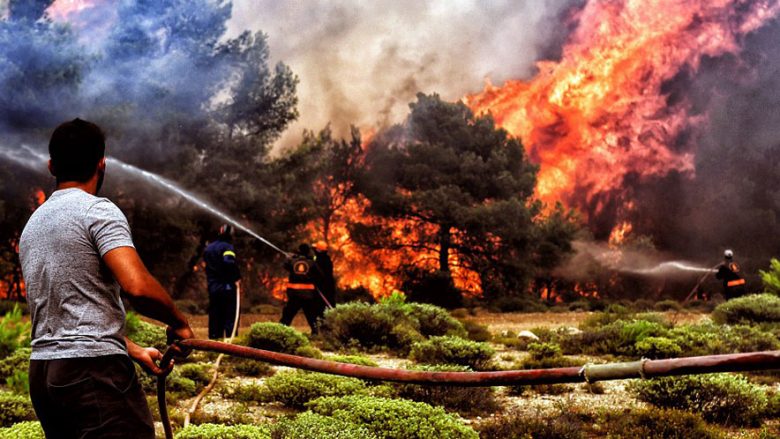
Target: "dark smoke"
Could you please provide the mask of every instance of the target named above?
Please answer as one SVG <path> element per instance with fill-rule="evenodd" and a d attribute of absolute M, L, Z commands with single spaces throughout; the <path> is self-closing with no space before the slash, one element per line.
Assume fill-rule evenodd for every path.
<path fill-rule="evenodd" d="M 780 123 L 780 36 L 780 20 L 775 19 L 746 37 L 738 54 L 715 58 L 704 57 L 698 71 L 682 71 L 665 86 L 670 106 L 684 99 L 691 103 L 692 115 L 703 115 L 706 121 L 703 127 L 689 132 L 681 142 L 695 145 L 695 173 L 694 177 L 674 173 L 651 182 L 641 181 L 628 176 L 625 182 L 626 191 L 618 195 L 606 193 L 605 198 L 619 205 L 620 196 L 635 200 L 636 209 L 628 214 L 637 234 L 650 236 L 658 249 L 705 264 L 718 263 L 725 248 L 732 249 L 752 282 L 751 289 L 759 289 L 757 270 L 767 268 L 771 257 L 780 256 Z M 608 232 L 607 224 L 618 214 L 612 208 L 604 216 L 595 218 L 595 234 L 603 238 Z"/>

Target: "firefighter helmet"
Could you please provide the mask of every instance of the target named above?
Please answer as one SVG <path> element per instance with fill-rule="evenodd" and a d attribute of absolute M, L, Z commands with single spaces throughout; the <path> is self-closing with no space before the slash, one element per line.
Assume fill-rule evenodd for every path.
<path fill-rule="evenodd" d="M 733 251 L 729 249 L 728 249 L 724 251 L 724 258 L 728 259 L 732 259 L 733 257 Z"/>
<path fill-rule="evenodd" d="M 218 234 L 220 237 L 229 236 L 233 234 L 233 227 L 229 224 L 222 224 L 219 229 Z"/>

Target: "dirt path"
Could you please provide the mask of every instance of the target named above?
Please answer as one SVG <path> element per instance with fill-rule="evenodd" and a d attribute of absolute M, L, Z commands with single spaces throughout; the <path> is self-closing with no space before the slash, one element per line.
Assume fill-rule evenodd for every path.
<path fill-rule="evenodd" d="M 554 328 L 564 326 L 576 327 L 589 316 L 593 314 L 592 312 L 574 312 L 500 313 L 495 313 L 480 311 L 474 316 L 467 317 L 481 324 L 487 325 L 490 331 L 495 334 L 505 330 L 518 331 L 541 327 Z M 675 325 L 697 323 L 708 317 L 708 314 L 689 312 L 664 312 L 664 316 Z M 252 314 L 242 314 L 239 328 L 240 332 L 250 327 L 255 322 L 278 322 L 281 314 L 281 308 L 278 313 Z M 208 316 L 202 315 L 189 315 L 190 323 L 198 337 L 207 337 Z M 301 332 L 308 333 L 309 329 L 303 314 L 299 313 L 293 321 L 293 327 Z"/>

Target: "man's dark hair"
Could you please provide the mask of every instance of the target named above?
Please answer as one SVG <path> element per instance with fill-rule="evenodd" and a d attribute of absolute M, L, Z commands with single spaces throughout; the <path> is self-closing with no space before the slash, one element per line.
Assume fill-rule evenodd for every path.
<path fill-rule="evenodd" d="M 311 249 L 309 245 L 305 243 L 303 243 L 299 245 L 298 250 L 299 254 L 303 256 L 309 256 L 311 252 Z"/>
<path fill-rule="evenodd" d="M 76 118 L 72 121 L 66 122 L 58 126 L 53 133 L 49 145 L 49 152 L 52 164 L 52 171 L 58 182 L 73 181 L 84 183 L 90 179 L 94 174 L 100 161 L 105 156 L 105 135 L 101 129 L 93 123 Z"/>

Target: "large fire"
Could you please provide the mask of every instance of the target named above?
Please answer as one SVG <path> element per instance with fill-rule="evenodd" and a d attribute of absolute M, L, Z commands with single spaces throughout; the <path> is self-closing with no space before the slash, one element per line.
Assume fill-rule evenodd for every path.
<path fill-rule="evenodd" d="M 531 158 L 540 164 L 537 191 L 538 198 L 549 203 L 559 201 L 588 213 L 597 214 L 604 208 L 598 195 L 620 192 L 627 174 L 647 178 L 666 175 L 671 171 L 692 174 L 695 148 L 687 135 L 689 130 L 704 122 L 704 118 L 689 116 L 689 103 L 682 99 L 675 102 L 664 90 L 664 85 L 682 71 L 695 72 L 703 56 L 717 56 L 738 51 L 741 38 L 776 15 L 780 6 L 773 1 L 709 0 L 626 0 L 622 1 L 590 1 L 572 17 L 579 24 L 563 49 L 561 60 L 538 62 L 538 74 L 529 81 L 512 80 L 499 87 L 488 84 L 482 92 L 465 97 L 466 103 L 477 113 L 491 112 L 498 124 L 522 140 Z M 616 217 L 619 235 L 631 231 Z"/>

